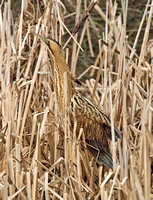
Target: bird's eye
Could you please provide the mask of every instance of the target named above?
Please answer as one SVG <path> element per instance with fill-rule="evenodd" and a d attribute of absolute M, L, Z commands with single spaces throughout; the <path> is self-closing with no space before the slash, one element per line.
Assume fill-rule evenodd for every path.
<path fill-rule="evenodd" d="M 49 48 L 53 55 L 53 52 L 51 48 L 49 46 Z"/>
<path fill-rule="evenodd" d="M 72 111 L 74 111 L 73 108 L 73 101 L 71 101 L 71 107 Z"/>

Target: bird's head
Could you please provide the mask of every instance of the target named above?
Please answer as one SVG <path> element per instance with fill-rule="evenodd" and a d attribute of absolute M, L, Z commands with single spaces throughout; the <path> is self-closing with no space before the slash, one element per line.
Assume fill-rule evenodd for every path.
<path fill-rule="evenodd" d="M 34 34 L 35 36 L 45 43 L 54 56 L 56 57 L 60 54 L 64 55 L 63 54 L 63 51 L 61 46 L 58 42 L 53 39 L 49 37 L 44 37 L 40 35 L 36 34 Z"/>

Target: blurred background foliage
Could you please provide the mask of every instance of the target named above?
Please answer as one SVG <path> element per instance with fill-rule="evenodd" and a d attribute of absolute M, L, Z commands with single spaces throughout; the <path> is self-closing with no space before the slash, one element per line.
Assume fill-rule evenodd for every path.
<path fill-rule="evenodd" d="M 82 46 L 84 52 L 80 51 L 79 58 L 77 64 L 77 72 L 76 76 L 77 76 L 93 63 L 98 52 L 99 52 L 98 45 L 98 40 L 102 38 L 105 30 L 105 22 L 101 20 L 101 18 L 95 9 L 93 9 L 91 13 L 92 17 L 93 20 L 96 27 L 96 31 L 92 28 L 90 28 L 90 24 L 89 24 L 91 39 L 95 56 L 93 58 L 90 54 L 89 45 L 88 46 L 87 34 L 84 38 L 84 40 Z M 139 26 L 147 3 L 147 0 L 139 1 L 141 0 L 130 0 L 128 3 L 127 33 L 127 37 L 128 43 L 132 46 L 136 36 L 137 32 Z M 75 0 L 61 0 L 61 1 L 64 5 L 66 9 L 65 17 L 71 13 L 75 13 L 71 17 L 66 17 L 65 19 L 65 23 L 68 29 L 72 32 L 73 29 L 75 25 L 75 14 L 76 9 L 77 1 Z M 12 8 L 14 20 L 17 19 L 18 16 L 20 12 L 21 6 L 21 0 L 12 0 Z M 136 53 L 139 54 L 143 39 L 146 24 L 145 20 L 136 48 L 137 49 Z M 118 15 L 122 15 L 122 2 L 124 2 L 125 1 L 117 0 L 117 13 Z M 104 13 L 106 12 L 106 2 L 108 1 L 99 1 L 98 4 Z M 66 31 L 65 34 L 63 38 L 63 45 L 70 35 Z M 42 0 L 33 0 L 30 2 L 34 5 L 40 4 Z M 86 10 L 82 9 L 84 8 L 84 1 L 82 1 L 81 10 L 81 14 Z M 71 47 L 72 41 L 68 44 L 69 49 Z M 78 32 L 79 36 L 81 35 L 81 32 Z M 153 28 L 151 28 L 152 32 Z M 90 1 L 87 2 L 90 3 Z M 34 7 L 37 8 L 37 6 Z M 83 77 L 86 78 L 88 77 Z"/>

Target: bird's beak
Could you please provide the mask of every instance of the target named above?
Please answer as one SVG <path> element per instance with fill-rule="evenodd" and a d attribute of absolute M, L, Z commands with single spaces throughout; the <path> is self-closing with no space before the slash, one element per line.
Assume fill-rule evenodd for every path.
<path fill-rule="evenodd" d="M 49 41 L 47 40 L 48 39 L 38 34 L 34 33 L 33 32 L 34 35 L 46 44 L 49 45 Z"/>

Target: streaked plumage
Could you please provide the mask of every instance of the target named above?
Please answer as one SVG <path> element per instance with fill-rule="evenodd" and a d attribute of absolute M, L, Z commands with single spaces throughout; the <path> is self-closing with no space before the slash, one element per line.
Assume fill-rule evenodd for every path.
<path fill-rule="evenodd" d="M 67 84 L 67 101 L 68 113 L 70 116 L 70 118 L 72 129 L 74 124 L 74 115 L 77 122 L 77 126 L 76 133 L 79 133 L 80 128 L 83 128 L 88 149 L 93 155 L 95 157 L 104 165 L 112 169 L 113 169 L 113 165 L 112 158 L 109 147 L 108 143 L 108 139 L 112 139 L 111 134 L 111 127 L 110 120 L 99 108 L 84 97 L 80 93 L 76 91 L 72 84 L 69 69 L 66 63 L 62 49 L 60 45 L 54 40 L 50 38 L 46 38 L 39 35 L 36 36 L 41 39 L 48 47 L 50 56 L 54 59 L 55 75 L 55 89 L 57 98 L 58 108 L 59 113 L 60 117 L 64 117 L 65 113 L 65 98 L 64 94 L 65 86 Z M 115 137 L 115 141 L 121 138 L 121 134 L 116 125 L 114 125 Z M 66 84 L 65 84 L 64 80 L 64 76 L 66 76 Z"/>

